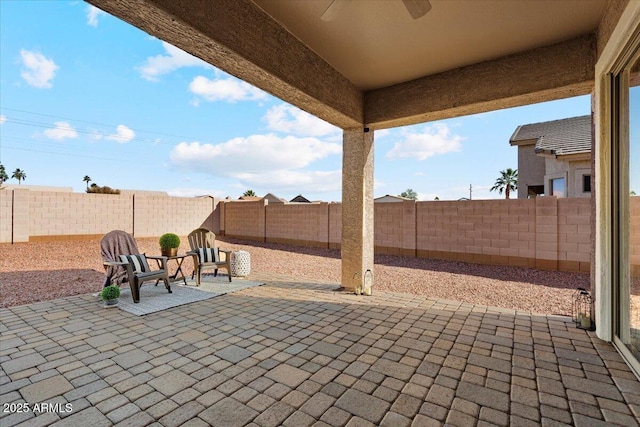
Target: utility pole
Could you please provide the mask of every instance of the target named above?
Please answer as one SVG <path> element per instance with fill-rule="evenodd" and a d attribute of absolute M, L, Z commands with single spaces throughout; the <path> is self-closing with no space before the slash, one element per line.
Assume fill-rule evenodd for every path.
<path fill-rule="evenodd" d="M 469 200 L 472 200 L 472 184 L 470 184 L 469 189 Z"/>

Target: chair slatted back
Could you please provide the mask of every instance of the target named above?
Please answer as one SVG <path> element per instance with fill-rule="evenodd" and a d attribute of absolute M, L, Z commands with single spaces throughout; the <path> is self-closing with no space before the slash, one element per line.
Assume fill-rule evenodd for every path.
<path fill-rule="evenodd" d="M 198 228 L 190 233 L 188 236 L 188 240 L 190 245 L 191 250 L 195 250 L 199 248 L 212 248 L 216 247 L 215 242 L 215 234 L 209 230 L 205 228 Z"/>

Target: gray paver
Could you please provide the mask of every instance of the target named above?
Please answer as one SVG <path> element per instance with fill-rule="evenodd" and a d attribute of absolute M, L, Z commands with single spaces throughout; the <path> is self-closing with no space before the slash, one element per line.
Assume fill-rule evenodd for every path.
<path fill-rule="evenodd" d="M 197 383 L 197 381 L 189 376 L 180 371 L 174 370 L 168 372 L 163 375 L 148 382 L 148 384 L 166 396 L 171 396 Z"/>
<path fill-rule="evenodd" d="M 52 425 L 58 427 L 85 427 L 89 426 L 94 427 L 107 427 L 112 425 L 111 421 L 96 408 L 90 407 L 72 415 Z"/>
<path fill-rule="evenodd" d="M 231 398 L 225 398 L 199 414 L 199 417 L 203 419 L 214 427 L 238 427 L 246 425 L 258 415 L 258 412 L 247 406 Z"/>
<path fill-rule="evenodd" d="M 251 356 L 253 353 L 250 351 L 235 345 L 232 345 L 216 352 L 215 355 L 219 357 L 232 363 L 237 363 Z"/>
<path fill-rule="evenodd" d="M 597 340 L 593 333 L 577 330 L 561 316 L 530 316 L 525 313 L 406 295 L 379 292 L 367 299 L 336 292 L 327 284 L 275 282 L 265 286 L 179 307 L 141 318 L 114 310 L 96 310 L 96 300 L 85 294 L 60 300 L 62 308 L 52 312 L 49 304 L 3 309 L 3 323 L 0 327 L 0 339 L 16 346 L 0 353 L 2 396 L 14 402 L 24 400 L 74 403 L 72 414 L 0 414 L 2 426 L 77 425 L 151 426 L 155 427 L 223 425 L 261 427 L 276 425 L 295 426 L 450 425 L 547 426 L 636 425 L 640 409 L 640 385 L 611 344 Z M 64 312 L 65 327 L 49 327 L 41 321 Z"/>
<path fill-rule="evenodd" d="M 74 389 L 74 387 L 63 375 L 56 375 L 58 376 L 48 378 L 42 381 L 32 384 L 20 389 L 20 392 L 28 403 L 43 403 L 55 396 L 61 395 Z"/>
<path fill-rule="evenodd" d="M 311 374 L 298 368 L 285 364 L 280 364 L 265 374 L 266 377 L 275 381 L 286 385 L 292 388 L 299 386 L 303 382 L 311 376 Z"/>
<path fill-rule="evenodd" d="M 47 361 L 43 356 L 37 353 L 34 353 L 29 355 L 9 360 L 2 363 L 0 365 L 5 372 L 9 375 L 32 368 L 42 364 L 46 363 Z"/>
<path fill-rule="evenodd" d="M 381 421 L 390 405 L 389 403 L 383 400 L 356 390 L 349 389 L 336 401 L 335 406 L 362 418 L 377 424 Z"/>

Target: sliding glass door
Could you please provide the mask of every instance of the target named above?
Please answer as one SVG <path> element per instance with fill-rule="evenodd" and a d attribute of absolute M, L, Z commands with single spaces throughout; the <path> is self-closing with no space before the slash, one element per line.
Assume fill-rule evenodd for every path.
<path fill-rule="evenodd" d="M 614 265 L 613 280 L 613 315 L 614 339 L 620 351 L 639 376 L 640 374 L 640 41 L 636 39 L 636 45 L 629 49 L 617 73 L 612 76 L 613 126 L 612 187 L 612 227 L 613 231 L 612 244 Z"/>

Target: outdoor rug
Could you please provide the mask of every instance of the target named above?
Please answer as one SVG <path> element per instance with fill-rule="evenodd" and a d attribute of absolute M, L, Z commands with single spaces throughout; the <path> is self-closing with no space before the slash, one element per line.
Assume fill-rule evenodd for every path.
<path fill-rule="evenodd" d="M 118 306 L 120 309 L 138 316 L 144 315 L 187 304 L 212 298 L 221 294 L 210 292 L 206 292 L 195 288 L 182 286 L 175 284 L 171 286 L 172 292 L 170 295 L 164 286 L 161 282 L 157 287 L 152 284 L 143 285 L 140 290 L 140 303 L 134 303 L 131 294 L 130 287 L 122 286 Z"/>
<path fill-rule="evenodd" d="M 207 292 L 212 292 L 218 294 L 223 294 L 236 292 L 248 288 L 265 285 L 263 282 L 251 281 L 238 278 L 232 278 L 232 282 L 228 282 L 228 275 L 220 276 L 215 277 L 211 275 L 204 275 L 202 278 L 200 287 L 196 287 L 195 280 L 188 282 L 190 288 L 201 290 Z"/>
<path fill-rule="evenodd" d="M 228 276 L 203 276 L 200 288 L 195 286 L 195 281 L 188 280 L 189 287 L 176 283 L 171 285 L 172 292 L 170 295 L 162 283 L 157 286 L 151 284 L 143 285 L 140 290 L 140 302 L 134 304 L 129 286 L 122 286 L 118 306 L 122 310 L 135 315 L 140 316 L 187 304 L 212 298 L 228 293 L 236 292 L 247 288 L 264 285 L 264 283 L 234 278 L 232 282 L 228 282 Z"/>

